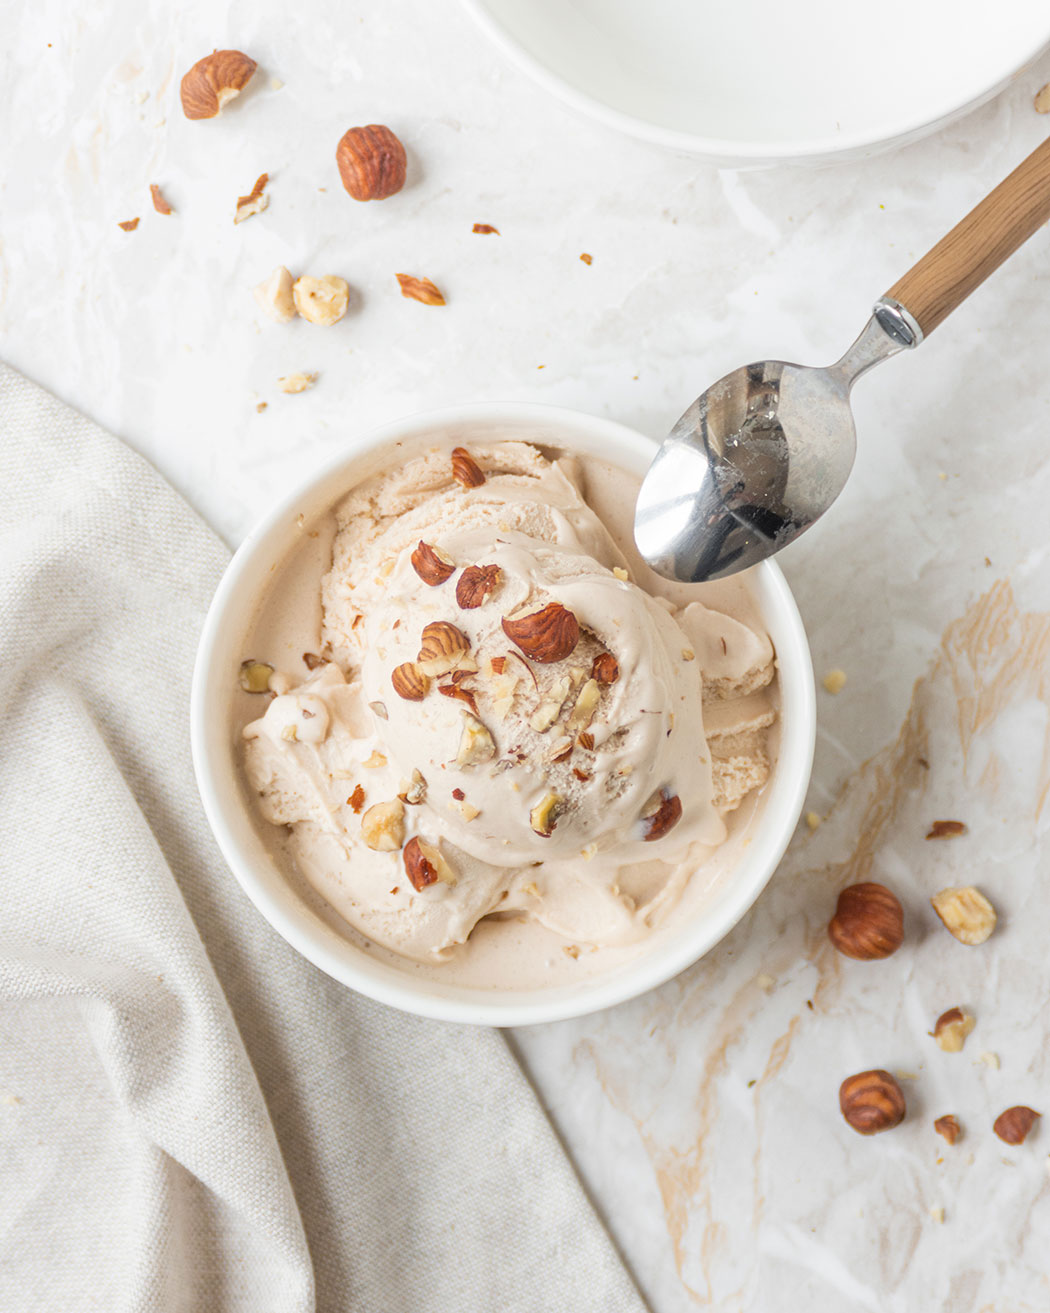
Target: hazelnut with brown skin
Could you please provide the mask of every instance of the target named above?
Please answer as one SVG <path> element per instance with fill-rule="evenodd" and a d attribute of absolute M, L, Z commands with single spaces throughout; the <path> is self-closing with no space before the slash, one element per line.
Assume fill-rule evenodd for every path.
<path fill-rule="evenodd" d="M 407 163 L 404 147 L 395 134 L 386 126 L 373 124 L 349 129 L 340 140 L 336 154 L 337 165 L 343 186 L 353 199 L 363 201 L 388 198 L 400 191 L 405 182 Z"/>
<path fill-rule="evenodd" d="M 903 941 L 903 909 L 895 894 L 877 882 L 863 882 L 846 888 L 839 895 L 835 913 L 828 926 L 829 938 L 838 951 L 857 960 L 876 960 L 885 958 L 897 951 Z"/>
<path fill-rule="evenodd" d="M 955 1115 L 949 1114 L 938 1118 L 933 1123 L 935 1131 L 945 1139 L 950 1146 L 955 1144 L 961 1132 L 961 1128 Z"/>
<path fill-rule="evenodd" d="M 976 1018 L 970 1013 L 956 1007 L 941 1014 L 936 1021 L 933 1035 L 941 1049 L 947 1052 L 958 1052 L 962 1050 L 967 1037 L 974 1028 Z"/>
<path fill-rule="evenodd" d="M 852 1075 L 842 1083 L 839 1093 L 840 1109 L 845 1120 L 858 1134 L 871 1135 L 892 1129 L 904 1119 L 906 1108 L 904 1096 L 898 1081 L 888 1072 L 880 1068 Z"/>
<path fill-rule="evenodd" d="M 1022 1144 L 1026 1139 L 1034 1124 L 1041 1114 L 1025 1106 L 1014 1106 L 1001 1113 L 994 1123 L 993 1128 L 995 1133 L 1003 1142 L 1015 1146 Z"/>

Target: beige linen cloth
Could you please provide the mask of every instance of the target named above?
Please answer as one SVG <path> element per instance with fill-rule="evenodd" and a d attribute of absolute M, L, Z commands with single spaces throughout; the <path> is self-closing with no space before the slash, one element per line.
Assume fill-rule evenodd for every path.
<path fill-rule="evenodd" d="M 186 712 L 197 634 L 228 554 L 214 536 L 140 457 L 26 380 L 0 365 L 0 1297 L 10 1313 L 105 1311 L 448 1313 L 639 1313 L 643 1305 L 500 1034 L 421 1021 L 357 996 L 301 959 L 265 923 L 230 876 L 205 825 L 191 769 Z"/>

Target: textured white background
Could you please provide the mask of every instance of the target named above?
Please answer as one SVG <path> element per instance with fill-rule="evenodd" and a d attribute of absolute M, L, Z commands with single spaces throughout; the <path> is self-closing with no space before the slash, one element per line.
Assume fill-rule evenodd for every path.
<path fill-rule="evenodd" d="M 527 399 L 576 406 L 660 435 L 706 382 L 755 355 L 822 362 L 839 354 L 864 321 L 870 301 L 1047 133 L 1031 97 L 1050 76 L 1050 59 L 1021 76 L 1002 98 L 943 133 L 895 154 L 823 169 L 732 174 L 622 139 L 573 116 L 502 62 L 455 5 L 403 0 L 371 5 L 323 0 L 170 6 L 160 0 L 44 1 L 7 10 L 0 75 L 0 355 L 144 452 L 233 546 L 284 487 L 375 423 L 421 408 L 471 399 Z M 817 671 L 841 665 L 850 681 L 837 699 L 823 694 L 811 805 L 830 819 L 815 836 L 800 834 L 765 899 L 721 949 L 664 990 L 604 1016 L 517 1035 L 519 1047 L 619 1244 L 656 1309 L 1002 1311 L 1050 1307 L 1050 1194 L 1046 1130 L 1012 1152 L 990 1137 L 991 1118 L 1014 1101 L 1048 1106 L 1045 931 L 1050 899 L 1043 889 L 1050 620 L 1046 508 L 1050 503 L 1050 237 L 1042 231 L 917 353 L 880 368 L 855 394 L 861 454 L 850 487 L 831 516 L 783 558 L 811 634 Z M 836 887 L 870 871 L 897 887 L 908 909 L 909 943 L 890 963 L 867 966 L 834 959 L 822 936 Z M 297 272 L 342 273 L 356 290 L 352 314 L 334 330 L 262 321 L 249 289 L 280 262 Z M 385 203 L 356 205 L 341 190 L 332 155 L 346 126 L 388 122 L 410 151 L 409 185 Z M 909 1070 L 910 1119 L 892 1136 L 862 1141 L 838 1121 L 835 1090 L 847 1072 L 875 1064 Z M 244 48 L 261 63 L 253 88 L 218 121 L 187 123 L 177 105 L 178 78 L 207 49 Z M 941 885 L 976 879 L 1002 909 L 1002 928 L 985 949 L 965 950 L 940 931 L 924 900 Z M 962 1056 L 943 1056 L 924 1034 L 940 1010 L 964 1001 L 977 1010 L 979 1025 Z M 434 278 L 449 300 L 439 311 L 401 299 L 392 275 L 400 270 Z M 267 169 L 270 209 L 235 228 L 233 203 Z M 959 815 L 972 832 L 950 846 L 923 843 L 929 819 Z M 931 1117 L 954 1109 L 969 1132 L 953 1151 L 932 1135 Z M 320 371 L 315 390 L 287 398 L 275 380 L 297 369 Z M 150 207 L 148 183 L 160 183 L 177 213 L 161 218 Z M 1001 1071 L 973 1065 L 985 1049 L 1001 1054 Z M 502 236 L 472 235 L 475 221 L 496 224 Z"/>

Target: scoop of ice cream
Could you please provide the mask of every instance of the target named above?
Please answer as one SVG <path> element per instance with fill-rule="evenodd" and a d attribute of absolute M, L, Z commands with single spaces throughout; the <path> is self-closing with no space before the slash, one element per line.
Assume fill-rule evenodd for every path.
<path fill-rule="evenodd" d="M 279 695 L 246 731 L 248 776 L 267 818 L 290 827 L 297 866 L 346 918 L 376 941 L 415 958 L 448 954 L 491 912 L 525 914 L 582 943 L 615 943 L 640 937 L 673 901 L 698 861 L 725 837 L 724 817 L 768 774 L 765 736 L 775 713 L 763 690 L 773 675 L 773 651 L 765 634 L 696 602 L 680 609 L 645 592 L 630 579 L 622 555 L 581 494 L 575 462 L 548 458 L 526 443 L 474 446 L 469 454 L 479 477 L 464 483 L 438 449 L 365 482 L 340 505 L 332 568 L 323 580 L 321 649 L 330 663 Z"/>
<path fill-rule="evenodd" d="M 673 847 L 720 842 L 725 828 L 713 806 L 710 761 L 698 748 L 703 741 L 701 673 L 683 632 L 665 609 L 631 583 L 569 543 L 549 544 L 510 530 L 494 543 L 486 528 L 443 532 L 431 525 L 435 545 L 457 570 L 438 587 L 424 582 L 406 546 L 386 581 L 383 597 L 365 618 L 362 681 L 368 702 L 382 705 L 382 731 L 404 776 L 418 769 L 449 801 L 439 829 L 451 842 L 487 862 L 506 867 L 578 855 L 591 844 L 604 850 L 614 843 L 623 858 L 640 854 L 650 829 L 644 814 L 667 798 L 679 799 Z M 477 566 L 494 582 L 479 605 L 457 604 L 458 581 Z"/>

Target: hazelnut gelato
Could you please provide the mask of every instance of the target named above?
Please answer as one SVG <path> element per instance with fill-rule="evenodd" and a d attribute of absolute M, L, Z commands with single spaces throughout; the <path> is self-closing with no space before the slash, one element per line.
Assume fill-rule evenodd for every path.
<path fill-rule="evenodd" d="M 769 774 L 767 735 L 775 719 L 773 647 L 752 616 L 740 618 L 696 601 L 655 596 L 633 582 L 623 551 L 585 498 L 586 472 L 579 461 L 515 441 L 429 451 L 359 485 L 335 509 L 330 568 L 321 580 L 299 582 L 320 591 L 320 629 L 298 635 L 305 664 L 297 671 L 273 651 L 253 650 L 241 686 L 270 694 L 264 713 L 243 727 L 245 772 L 265 821 L 288 828 L 282 841 L 297 870 L 334 910 L 369 941 L 417 963 L 447 962 L 470 952 L 477 927 L 539 923 L 574 952 L 642 942 L 679 902 L 684 888 L 727 836 L 727 818 Z"/>

